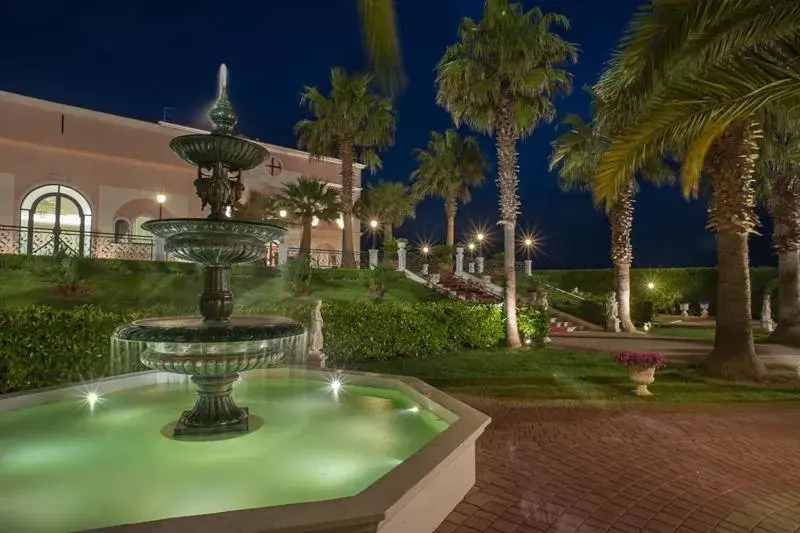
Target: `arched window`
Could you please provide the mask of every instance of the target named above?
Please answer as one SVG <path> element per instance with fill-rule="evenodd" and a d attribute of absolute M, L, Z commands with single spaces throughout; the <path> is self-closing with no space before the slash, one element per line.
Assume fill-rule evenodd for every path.
<path fill-rule="evenodd" d="M 125 242 L 129 240 L 130 229 L 130 225 L 128 221 L 124 219 L 119 219 L 115 221 L 114 228 L 114 239 L 116 243 Z"/>
<path fill-rule="evenodd" d="M 74 188 L 59 184 L 40 186 L 28 193 L 22 200 L 20 211 L 20 223 L 22 227 L 20 244 L 22 253 L 42 255 L 52 255 L 61 253 L 80 256 L 87 255 L 90 248 L 90 235 L 92 211 L 88 200 Z"/>

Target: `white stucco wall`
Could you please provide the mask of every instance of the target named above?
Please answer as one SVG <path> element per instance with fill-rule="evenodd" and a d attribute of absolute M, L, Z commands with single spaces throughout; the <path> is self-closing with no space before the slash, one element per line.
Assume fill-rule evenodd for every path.
<path fill-rule="evenodd" d="M 154 194 L 152 190 L 142 190 L 103 185 L 99 186 L 99 201 L 100 209 L 96 216 L 96 231 L 112 233 L 116 213 L 125 204 L 133 200 L 148 200 L 152 201 Z M 164 207 L 174 217 L 180 218 L 188 216 L 189 204 L 189 199 L 184 196 L 174 195 L 168 195 Z"/>
<path fill-rule="evenodd" d="M 19 206 L 15 204 L 15 178 L 13 174 L 0 172 L 0 224 L 11 225 L 15 225 L 15 213 L 19 210 Z"/>

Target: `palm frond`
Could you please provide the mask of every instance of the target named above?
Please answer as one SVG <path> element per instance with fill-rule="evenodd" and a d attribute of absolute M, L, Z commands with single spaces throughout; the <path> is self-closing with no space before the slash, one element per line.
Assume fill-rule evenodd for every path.
<path fill-rule="evenodd" d="M 394 0 L 358 0 L 358 8 L 362 26 L 364 41 L 372 69 L 375 73 L 380 84 L 390 94 L 394 94 L 401 90 L 405 83 L 395 10 Z"/>

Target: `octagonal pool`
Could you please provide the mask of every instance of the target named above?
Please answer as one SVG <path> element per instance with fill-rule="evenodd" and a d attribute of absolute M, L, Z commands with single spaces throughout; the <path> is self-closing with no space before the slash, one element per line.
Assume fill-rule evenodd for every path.
<path fill-rule="evenodd" d="M 16 533 L 76 531 L 169 519 L 350 498 L 362 492 L 428 444 L 459 418 L 409 386 L 373 376 L 333 374 L 319 372 L 255 371 L 236 384 L 236 397 L 250 408 L 252 432 L 242 436 L 175 440 L 171 437 L 176 413 L 193 403 L 194 385 L 182 379 L 166 382 L 162 374 L 148 373 L 124 380 L 111 380 L 60 391 L 44 403 L 26 405 L 27 394 L 5 401 L 19 403 L 4 410 L 0 399 L 0 525 Z M 264 524 L 253 531 L 271 530 Z"/>

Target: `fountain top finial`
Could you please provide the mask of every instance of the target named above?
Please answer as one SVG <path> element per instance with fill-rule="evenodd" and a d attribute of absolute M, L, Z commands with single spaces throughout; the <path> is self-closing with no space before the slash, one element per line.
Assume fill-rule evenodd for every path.
<path fill-rule="evenodd" d="M 232 136 L 234 127 L 237 123 L 237 118 L 227 95 L 228 79 L 228 73 L 226 65 L 224 63 L 220 65 L 218 80 L 218 92 L 217 97 L 212 107 L 209 111 L 208 116 L 213 125 L 212 134 Z"/>

